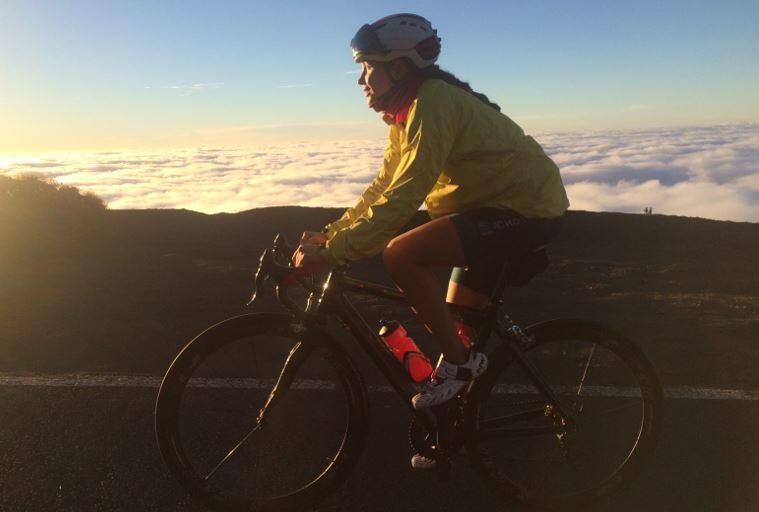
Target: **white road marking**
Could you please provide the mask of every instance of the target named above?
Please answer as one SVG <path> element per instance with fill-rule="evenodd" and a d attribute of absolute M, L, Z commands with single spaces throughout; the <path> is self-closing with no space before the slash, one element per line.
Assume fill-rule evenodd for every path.
<path fill-rule="evenodd" d="M 17 375 L 0 373 L 0 386 L 53 387 L 81 387 L 158 388 L 162 379 L 154 376 L 74 374 L 46 375 Z M 722 400 L 759 401 L 759 390 L 752 390 L 682 387 L 671 387 L 664 390 L 664 397 L 670 399 Z M 271 389 L 275 379 L 231 378 L 193 378 L 190 383 L 190 387 L 211 388 L 221 388 L 230 387 L 246 389 Z M 640 396 L 636 389 L 623 387 L 585 386 L 582 393 L 585 396 L 633 397 Z M 335 388 L 335 384 L 327 381 L 311 379 L 297 379 L 294 388 L 309 390 L 329 390 Z M 535 394 L 534 387 L 519 385 L 499 385 L 495 392 L 501 394 Z M 385 393 L 393 392 L 393 387 L 385 385 L 369 385 L 369 391 Z"/>

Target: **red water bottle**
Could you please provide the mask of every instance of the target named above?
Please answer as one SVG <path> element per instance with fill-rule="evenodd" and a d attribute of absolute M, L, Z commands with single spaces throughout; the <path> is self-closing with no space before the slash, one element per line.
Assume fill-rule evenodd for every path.
<path fill-rule="evenodd" d="M 411 377 L 416 382 L 421 382 L 428 378 L 432 372 L 432 366 L 429 360 L 416 345 L 412 338 L 408 336 L 407 332 L 399 322 L 395 321 L 383 321 L 379 333 L 396 358 L 405 368 Z"/>

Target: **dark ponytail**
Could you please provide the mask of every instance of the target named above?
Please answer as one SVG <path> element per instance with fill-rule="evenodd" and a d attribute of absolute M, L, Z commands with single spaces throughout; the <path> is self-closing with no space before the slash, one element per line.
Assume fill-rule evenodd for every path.
<path fill-rule="evenodd" d="M 470 93 L 487 105 L 500 112 L 500 106 L 490 101 L 488 97 L 484 94 L 473 91 L 469 83 L 463 81 L 458 78 L 449 72 L 442 70 L 438 65 L 433 65 L 418 70 L 416 74 L 418 76 L 425 79 L 440 79 L 452 85 L 460 88 Z"/>

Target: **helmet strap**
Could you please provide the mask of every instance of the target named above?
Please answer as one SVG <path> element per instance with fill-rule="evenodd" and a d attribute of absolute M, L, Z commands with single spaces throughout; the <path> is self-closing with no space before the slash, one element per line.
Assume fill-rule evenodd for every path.
<path fill-rule="evenodd" d="M 384 111 L 390 103 L 393 98 L 416 74 L 413 70 L 409 71 L 404 77 L 395 80 L 390 71 L 390 62 L 382 62 L 381 64 L 392 85 L 384 94 L 374 99 L 374 100 L 370 106 L 372 108 L 377 108 L 381 111 Z"/>

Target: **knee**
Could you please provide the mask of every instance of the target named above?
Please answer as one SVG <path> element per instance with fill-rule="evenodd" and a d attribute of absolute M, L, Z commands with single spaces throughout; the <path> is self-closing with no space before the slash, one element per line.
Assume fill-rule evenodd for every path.
<path fill-rule="evenodd" d="M 405 263 L 407 263 L 403 253 L 402 246 L 395 238 L 388 243 L 382 254 L 384 263 L 391 276 L 395 275 L 403 265 Z"/>

